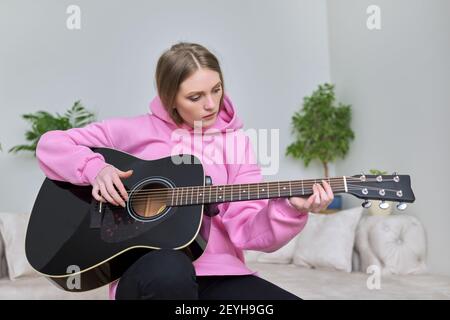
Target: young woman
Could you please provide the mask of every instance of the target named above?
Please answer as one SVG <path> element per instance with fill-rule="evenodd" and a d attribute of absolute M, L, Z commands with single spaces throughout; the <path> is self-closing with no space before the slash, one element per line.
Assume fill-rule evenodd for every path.
<path fill-rule="evenodd" d="M 132 170 L 124 172 L 107 163 L 102 155 L 91 151 L 88 147 L 109 147 L 129 153 L 139 158 L 150 160 L 170 156 L 173 150 L 180 147 L 180 132 L 185 132 L 184 137 L 201 138 L 201 143 L 185 142 L 185 150 L 201 159 L 206 175 L 212 177 L 213 184 L 234 184 L 262 182 L 261 171 L 255 160 L 249 138 L 240 130 L 243 126 L 230 99 L 225 93 L 223 76 L 217 58 L 202 45 L 190 43 L 178 43 L 162 54 L 156 67 L 156 82 L 158 94 L 149 105 L 151 113 L 127 118 L 115 118 L 93 123 L 83 128 L 76 128 L 63 131 L 50 131 L 43 135 L 37 146 L 37 157 L 41 168 L 47 177 L 80 185 L 92 185 L 92 196 L 99 201 L 124 206 L 129 197 L 121 181 L 131 176 Z M 154 250 L 143 256 L 127 269 L 120 279 L 110 286 L 110 298 L 117 299 L 300 299 L 294 295 L 259 277 L 245 265 L 243 250 L 254 250 L 269 252 L 279 249 L 300 232 L 306 223 L 309 212 L 317 212 L 326 208 L 334 198 L 330 185 L 322 181 L 323 186 L 318 184 L 313 187 L 314 194 L 307 198 L 298 197 L 230 202 L 219 205 L 219 214 L 210 219 L 211 224 L 208 245 L 203 255 L 193 262 L 183 252 L 176 250 Z M 231 138 L 239 144 L 232 153 L 226 147 L 225 138 Z M 199 123 L 201 128 L 200 133 L 196 128 Z"/>

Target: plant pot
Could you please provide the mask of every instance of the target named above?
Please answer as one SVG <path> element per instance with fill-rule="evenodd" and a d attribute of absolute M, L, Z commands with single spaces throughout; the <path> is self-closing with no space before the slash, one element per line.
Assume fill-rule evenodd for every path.
<path fill-rule="evenodd" d="M 342 195 L 334 195 L 334 199 L 333 200 L 328 207 L 328 209 L 333 210 L 342 210 Z"/>
<path fill-rule="evenodd" d="M 387 201 L 388 204 L 389 202 L 389 208 L 385 209 L 380 208 L 379 205 L 382 202 L 379 200 L 371 200 L 372 204 L 370 208 L 368 208 L 368 211 L 370 215 L 387 215 L 392 214 L 394 205 L 394 202 Z"/>
<path fill-rule="evenodd" d="M 331 213 L 335 213 L 341 210 L 342 210 L 342 196 L 340 195 L 334 195 L 334 199 L 333 200 L 328 207 L 324 210 L 323 210 L 319 212 L 325 214 Z"/>

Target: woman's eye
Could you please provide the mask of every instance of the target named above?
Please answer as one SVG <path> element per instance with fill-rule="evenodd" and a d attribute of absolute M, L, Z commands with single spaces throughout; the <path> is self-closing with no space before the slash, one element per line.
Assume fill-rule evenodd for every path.
<path fill-rule="evenodd" d="M 200 96 L 196 96 L 194 97 L 190 97 L 189 99 L 194 102 L 198 101 L 200 98 Z M 220 87 L 216 89 L 215 88 L 214 93 L 217 93 L 221 91 L 221 87 Z"/>

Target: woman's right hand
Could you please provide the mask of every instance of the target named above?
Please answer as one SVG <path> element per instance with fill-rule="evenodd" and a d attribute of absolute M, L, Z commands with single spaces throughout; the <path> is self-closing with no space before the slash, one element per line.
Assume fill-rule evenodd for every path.
<path fill-rule="evenodd" d="M 128 201 L 128 194 L 125 188 L 122 183 L 121 178 L 127 178 L 131 176 L 134 170 L 129 170 L 125 172 L 118 169 L 111 165 L 106 165 L 97 175 L 94 182 L 92 192 L 93 197 L 97 200 L 103 202 L 108 202 L 113 204 L 117 206 L 120 205 L 125 207 L 125 201 Z M 118 190 L 120 192 L 120 196 L 117 191 Z M 115 187 L 118 189 L 116 191 Z"/>

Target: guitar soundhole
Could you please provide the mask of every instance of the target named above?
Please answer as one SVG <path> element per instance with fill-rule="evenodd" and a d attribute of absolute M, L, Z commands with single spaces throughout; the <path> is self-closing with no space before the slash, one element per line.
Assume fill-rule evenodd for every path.
<path fill-rule="evenodd" d="M 133 192 L 130 203 L 133 211 L 139 218 L 148 219 L 153 219 L 158 217 L 163 214 L 167 206 L 166 203 L 166 196 L 168 187 L 166 185 L 159 183 L 151 182 L 142 186 Z"/>

